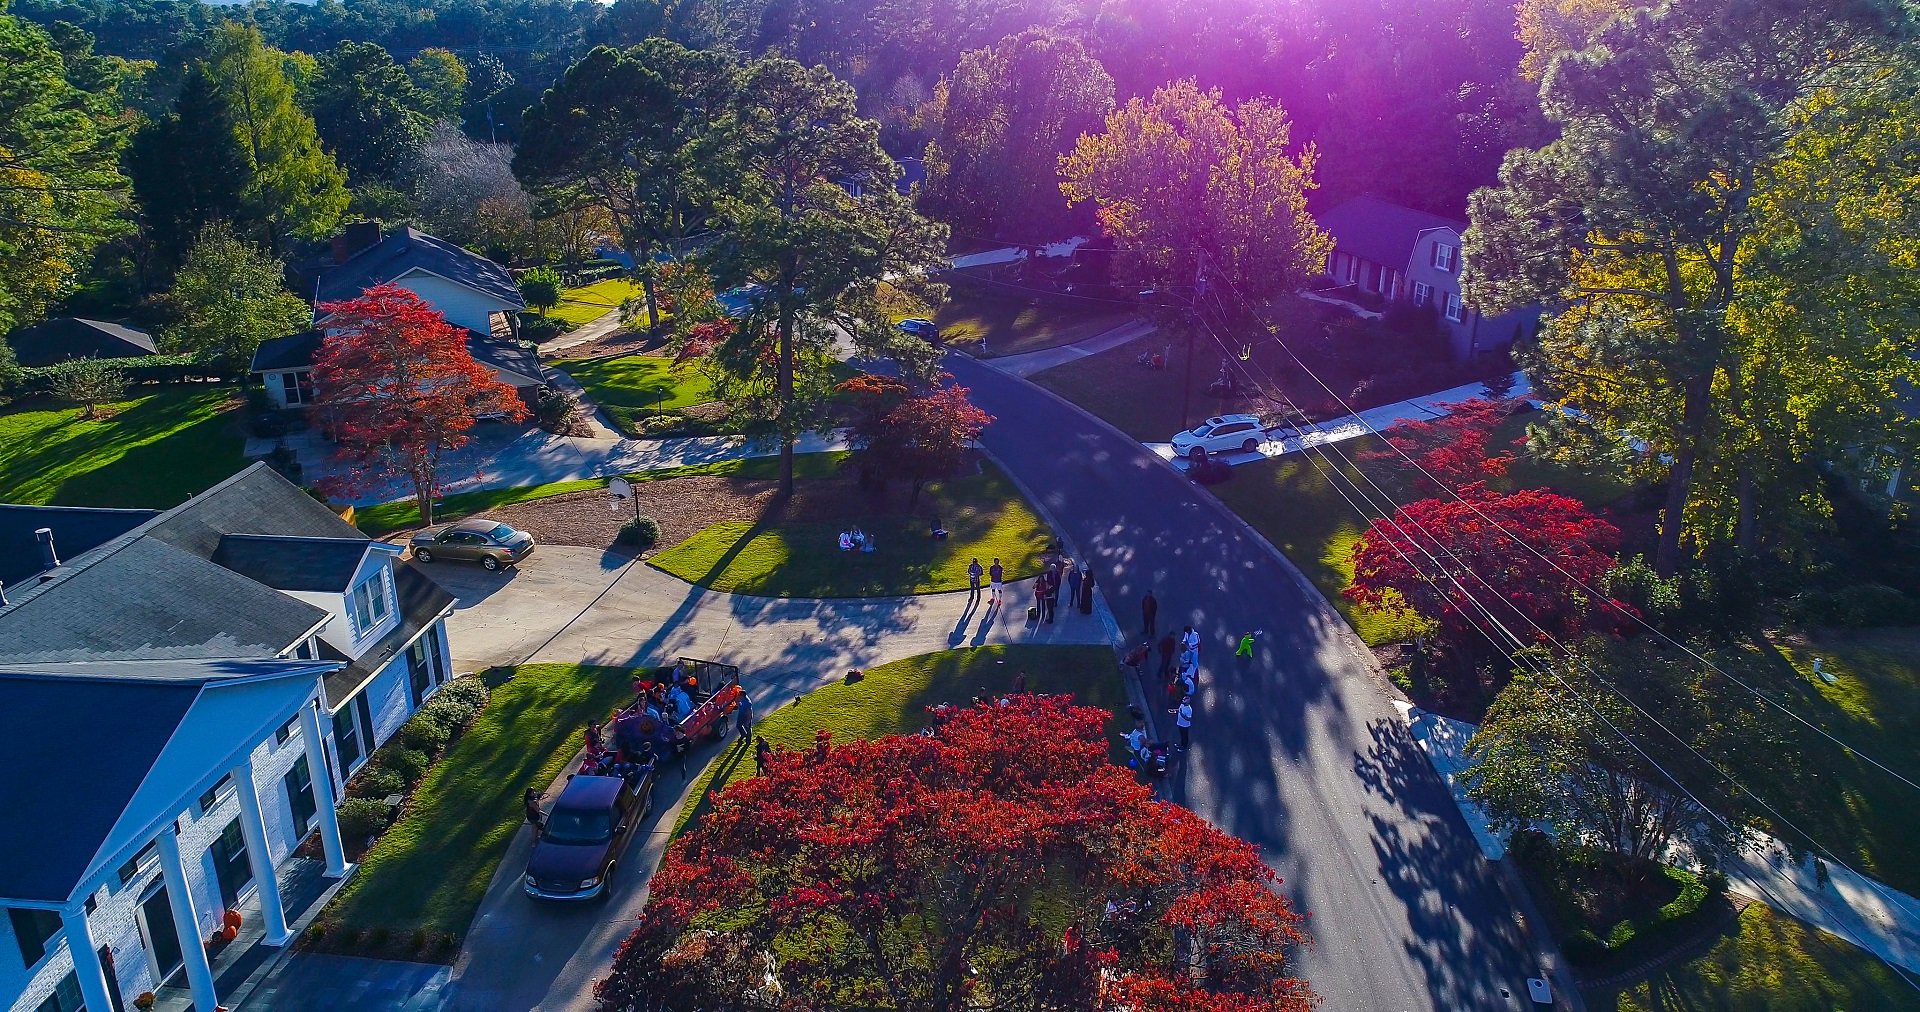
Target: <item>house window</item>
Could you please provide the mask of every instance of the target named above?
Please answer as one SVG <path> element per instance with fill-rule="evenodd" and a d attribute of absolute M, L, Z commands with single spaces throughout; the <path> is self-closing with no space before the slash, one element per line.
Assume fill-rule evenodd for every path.
<path fill-rule="evenodd" d="M 11 926 L 20 950 L 24 967 L 31 968 L 38 964 L 46 953 L 47 942 L 62 929 L 61 919 L 57 913 L 45 910 L 18 908 L 8 908 Z"/>
<path fill-rule="evenodd" d="M 225 908 L 238 907 L 240 890 L 254 880 L 246 848 L 244 834 L 239 819 L 235 817 L 209 847 L 213 859 L 220 893 Z"/>
<path fill-rule="evenodd" d="M 357 634 L 363 635 L 385 619 L 390 608 L 383 569 L 355 587 L 352 592 L 352 608 Z"/>
<path fill-rule="evenodd" d="M 282 778 L 295 828 L 296 843 L 304 839 L 312 824 L 317 808 L 307 756 L 303 753 Z"/>
<path fill-rule="evenodd" d="M 1346 254 L 1344 281 L 1347 285 L 1357 283 L 1359 268 L 1358 259 L 1350 254 Z"/>
<path fill-rule="evenodd" d="M 290 718 L 276 729 L 275 736 L 276 745 L 284 745 L 288 742 L 299 719 L 298 715 Z"/>
<path fill-rule="evenodd" d="M 1436 269 L 1450 273 L 1454 271 L 1457 259 L 1457 248 L 1436 241 L 1432 249 L 1430 265 Z"/>
<path fill-rule="evenodd" d="M 233 794 L 235 789 L 231 774 L 225 775 L 211 788 L 200 796 L 198 803 L 200 813 L 204 815 L 218 805 L 224 798 Z"/>
<path fill-rule="evenodd" d="M 1444 314 L 1447 320 L 1454 322 L 1462 322 L 1464 314 L 1463 304 L 1459 295 L 1452 293 L 1447 293 L 1445 300 Z"/>
<path fill-rule="evenodd" d="M 59 983 L 52 994 L 36 1008 L 34 1012 L 84 1012 L 85 1006 L 75 972 L 70 971 Z"/>
<path fill-rule="evenodd" d="M 158 852 L 157 843 L 150 843 L 118 869 L 118 877 L 123 886 L 151 870 L 158 862 Z"/>
<path fill-rule="evenodd" d="M 343 771 L 351 771 L 362 754 L 362 750 L 356 711 L 354 707 L 350 705 L 342 707 L 332 718 L 335 748 L 340 766 Z M 358 698 L 365 698 L 363 694 Z"/>
<path fill-rule="evenodd" d="M 428 645 L 428 640 L 434 635 L 431 627 L 426 633 L 409 646 L 406 652 L 406 661 L 408 668 L 411 699 L 413 705 L 416 709 L 421 705 L 433 684 L 432 669 Z"/>
<path fill-rule="evenodd" d="M 1412 300 L 1416 306 L 1426 306 L 1431 302 L 1432 294 L 1431 286 L 1425 283 L 1416 281 L 1412 286 Z"/>
<path fill-rule="evenodd" d="M 314 393 L 311 372 L 307 370 L 292 372 L 285 372 L 277 374 L 281 387 L 285 404 L 289 406 L 299 406 L 312 402 Z"/>

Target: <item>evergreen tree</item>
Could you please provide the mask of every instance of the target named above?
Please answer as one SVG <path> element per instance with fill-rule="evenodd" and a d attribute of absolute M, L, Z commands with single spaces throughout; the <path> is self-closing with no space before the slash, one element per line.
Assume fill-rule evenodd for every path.
<path fill-rule="evenodd" d="M 298 107 L 283 54 L 266 47 L 257 29 L 230 24 L 218 28 L 211 38 L 208 73 L 229 106 L 249 169 L 243 202 L 248 220 L 259 223 L 271 251 L 277 254 L 289 238 L 318 239 L 331 234 L 349 202 L 345 174 L 321 145 L 312 118 Z"/>
<path fill-rule="evenodd" d="M 381 46 L 344 41 L 320 57 L 312 95 L 312 112 L 316 130 L 357 187 L 376 181 L 391 183 L 400 181 L 413 165 L 427 135 L 428 120 L 417 110 L 429 103 L 417 92 L 407 71 Z"/>
<path fill-rule="evenodd" d="M 146 224 L 149 244 L 160 263 L 169 271 L 182 262 L 201 230 L 214 221 L 238 221 L 243 211 L 249 168 L 230 109 L 201 63 L 190 68 L 172 113 L 143 127 L 134 138 L 126 158 L 127 169 Z"/>

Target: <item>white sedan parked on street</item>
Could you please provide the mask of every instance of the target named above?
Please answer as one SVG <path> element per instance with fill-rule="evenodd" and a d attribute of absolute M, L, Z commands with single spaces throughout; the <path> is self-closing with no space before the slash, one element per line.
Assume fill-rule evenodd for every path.
<path fill-rule="evenodd" d="M 1209 418 L 1194 428 L 1175 435 L 1170 442 L 1175 455 L 1203 461 L 1208 454 L 1241 451 L 1254 451 L 1267 439 L 1265 428 L 1257 416 L 1250 414 L 1229 414 Z"/>

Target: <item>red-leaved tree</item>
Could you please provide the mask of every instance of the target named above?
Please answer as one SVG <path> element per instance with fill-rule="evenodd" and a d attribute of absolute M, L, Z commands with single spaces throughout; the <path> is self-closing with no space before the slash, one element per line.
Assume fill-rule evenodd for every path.
<path fill-rule="evenodd" d="M 432 523 L 432 508 L 444 455 L 465 445 L 477 416 L 496 413 L 517 421 L 528 414 L 517 393 L 471 356 L 463 331 L 448 324 L 443 315 L 405 289 L 389 284 L 368 289 L 358 298 L 318 306 L 329 332 L 314 359 L 315 409 L 338 441 L 338 452 L 351 471 L 326 483 L 344 492 L 396 477 L 412 484 L 423 525 Z"/>
<path fill-rule="evenodd" d="M 994 417 L 970 402 L 967 388 L 949 384 L 952 375 L 946 373 L 924 388 L 916 389 L 896 378 L 864 373 L 836 387 L 851 396 L 859 416 L 850 429 L 850 443 L 862 452 L 861 465 L 880 479 L 907 481 L 910 486 L 908 509 L 912 509 L 927 482 L 954 474 L 965 462 L 974 441 Z"/>
<path fill-rule="evenodd" d="M 980 706 L 955 712 L 931 737 L 895 736 L 775 757 L 767 774 L 725 789 L 711 812 L 671 846 L 652 883 L 648 906 L 595 992 L 603 1010 L 779 1009 L 794 1012 L 848 1008 L 1046 1010 L 1192 1010 L 1196 1012 L 1304 1012 L 1315 1000 L 1304 983 L 1286 976 L 1286 952 L 1306 942 L 1302 918 L 1272 888 L 1278 881 L 1251 844 L 1232 838 L 1185 809 L 1156 800 L 1127 770 L 1108 763 L 1104 711 L 1072 705 L 1070 697 L 1022 695 L 1003 706 Z"/>
<path fill-rule="evenodd" d="M 1537 638 L 1547 634 L 1563 639 L 1581 629 L 1593 604 L 1575 582 L 1596 588 L 1617 563 L 1612 555 L 1621 537 L 1615 527 L 1590 513 L 1580 501 L 1540 489 L 1500 495 L 1475 482 L 1460 490 L 1462 500 L 1426 499 L 1398 508 L 1390 520 L 1375 520 L 1363 535 L 1355 556 L 1355 577 L 1345 595 L 1369 607 L 1390 608 L 1403 604 L 1436 624 L 1444 646 L 1456 649 L 1477 647 L 1482 630 L 1500 636 L 1480 609 L 1518 635 Z"/>
<path fill-rule="evenodd" d="M 1511 402 L 1475 398 L 1465 402 L 1436 405 L 1449 413 L 1435 419 L 1402 421 L 1380 434 L 1392 448 L 1366 451 L 1361 459 L 1390 459 L 1412 473 L 1418 486 L 1428 491 L 1440 491 L 1434 485 L 1435 480 L 1450 490 L 1505 474 L 1515 455 L 1506 447 L 1496 454 L 1488 454 L 1492 433 L 1510 414 Z"/>

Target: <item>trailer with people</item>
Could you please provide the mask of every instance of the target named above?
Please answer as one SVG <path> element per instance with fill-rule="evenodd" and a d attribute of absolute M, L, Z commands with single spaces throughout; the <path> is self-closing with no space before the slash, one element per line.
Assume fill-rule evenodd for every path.
<path fill-rule="evenodd" d="M 696 741 L 717 739 L 724 733 L 728 718 L 736 711 L 743 695 L 738 666 L 684 656 L 678 659 L 666 678 L 635 678 L 635 699 L 615 712 L 611 721 L 611 740 L 597 742 L 604 752 L 608 747 L 628 756 L 677 756 L 687 751 Z M 590 751 L 601 735 L 589 734 Z"/>

